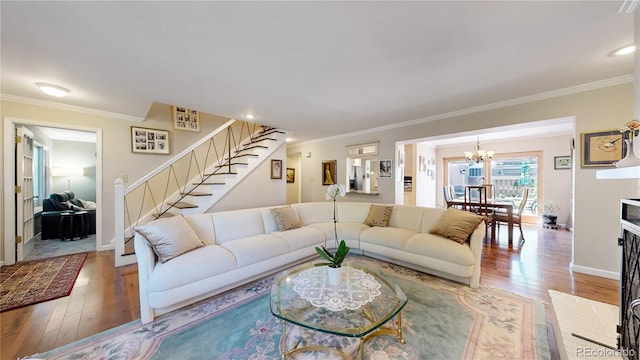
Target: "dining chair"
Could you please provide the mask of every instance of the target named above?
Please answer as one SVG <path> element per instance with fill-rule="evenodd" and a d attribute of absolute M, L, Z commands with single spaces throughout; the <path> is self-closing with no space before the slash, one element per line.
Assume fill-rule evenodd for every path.
<path fill-rule="evenodd" d="M 491 187 L 484 185 L 477 186 L 466 186 L 465 191 L 464 210 L 475 213 L 484 217 L 485 219 L 485 234 L 486 239 L 489 239 L 489 229 L 491 229 L 491 239 L 495 239 L 496 230 L 496 223 L 494 217 L 495 212 L 493 208 L 489 207 L 487 193 L 491 191 Z M 475 196 L 476 192 L 478 196 Z"/>
<path fill-rule="evenodd" d="M 451 186 L 447 185 L 446 184 L 443 188 L 444 198 L 446 203 L 446 207 L 448 208 L 453 207 L 458 207 L 453 200 L 453 190 Z"/>
<path fill-rule="evenodd" d="M 522 214 L 528 199 L 529 188 L 525 187 L 522 195 L 522 199 L 517 209 L 514 209 L 512 216 L 513 221 L 513 225 L 518 227 L 520 231 L 521 239 L 520 244 L 523 244 L 525 241 L 522 228 Z M 506 212 L 502 211 L 498 211 L 494 213 L 494 220 L 496 225 L 498 226 L 502 223 L 508 223 L 508 216 Z"/>

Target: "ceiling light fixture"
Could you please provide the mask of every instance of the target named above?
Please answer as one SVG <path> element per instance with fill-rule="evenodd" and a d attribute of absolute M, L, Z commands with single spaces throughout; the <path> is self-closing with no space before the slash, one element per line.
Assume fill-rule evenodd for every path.
<path fill-rule="evenodd" d="M 70 91 L 70 90 L 61 86 L 56 85 L 47 83 L 38 82 L 36 84 L 45 94 L 56 97 L 63 97 L 67 95 Z"/>
<path fill-rule="evenodd" d="M 476 145 L 473 152 L 469 151 L 465 152 L 465 156 L 468 162 L 473 162 L 478 163 L 483 162 L 487 159 L 492 159 L 493 156 L 495 152 L 493 151 L 486 151 L 481 149 L 479 143 L 479 136 L 478 136 Z"/>
<path fill-rule="evenodd" d="M 634 46 L 636 45 L 628 45 L 621 48 L 614 50 L 612 53 L 613 56 L 621 56 L 630 54 L 635 52 L 636 47 Z"/>
<path fill-rule="evenodd" d="M 247 114 L 244 116 L 248 119 L 253 119 L 256 117 L 252 114 Z"/>

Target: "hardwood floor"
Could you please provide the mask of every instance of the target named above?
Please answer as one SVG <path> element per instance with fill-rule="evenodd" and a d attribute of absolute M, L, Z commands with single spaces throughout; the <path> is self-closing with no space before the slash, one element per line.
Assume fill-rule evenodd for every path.
<path fill-rule="evenodd" d="M 55 348 L 139 318 L 137 265 L 114 268 L 114 256 L 112 251 L 90 253 L 70 296 L 47 302 L 0 313 L 1 338 L 0 343 L 0 359 L 16 359 Z M 571 232 L 564 230 L 553 230 L 543 229 L 538 225 L 523 226 L 526 243 L 520 247 L 516 244 L 511 249 L 507 245 L 506 227 L 502 227 L 498 236 L 500 242 L 486 243 L 483 250 L 481 284 L 500 288 L 550 303 L 550 298 L 547 291 L 551 289 L 615 305 L 618 303 L 618 281 L 577 273 L 572 273 L 568 270 L 571 259 Z M 558 358 L 553 330 L 551 326 L 553 313 L 551 307 L 547 306 L 548 331 L 552 345 L 552 358 Z"/>

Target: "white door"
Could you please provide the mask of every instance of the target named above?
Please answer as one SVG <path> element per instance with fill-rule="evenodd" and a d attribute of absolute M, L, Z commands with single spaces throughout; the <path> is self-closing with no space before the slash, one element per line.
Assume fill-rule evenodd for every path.
<path fill-rule="evenodd" d="M 33 180 L 33 134 L 26 128 L 19 126 L 15 128 L 16 134 L 15 139 L 16 153 L 16 180 L 15 184 L 16 202 L 16 251 L 15 255 L 16 261 L 20 261 L 24 259 L 25 254 L 23 252 L 25 244 L 33 240 L 34 234 L 34 213 Z"/>

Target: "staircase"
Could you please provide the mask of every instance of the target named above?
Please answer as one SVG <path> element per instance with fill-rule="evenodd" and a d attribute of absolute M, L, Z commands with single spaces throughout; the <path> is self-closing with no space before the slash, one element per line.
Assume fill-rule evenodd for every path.
<path fill-rule="evenodd" d="M 115 189 L 115 259 L 116 267 L 136 262 L 133 246 L 134 227 L 157 219 L 180 215 L 188 215 L 204 213 L 245 178 L 277 149 L 285 143 L 286 132 L 276 129 L 236 120 L 232 119 L 144 177 L 125 189 L 121 179 L 116 180 Z"/>

